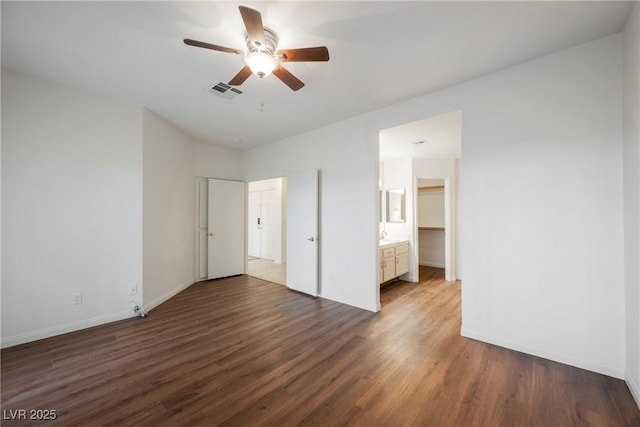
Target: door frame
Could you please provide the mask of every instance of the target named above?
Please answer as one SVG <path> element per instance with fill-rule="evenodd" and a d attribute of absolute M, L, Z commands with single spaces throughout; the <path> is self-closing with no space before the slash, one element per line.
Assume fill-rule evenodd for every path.
<path fill-rule="evenodd" d="M 449 281 L 453 281 L 457 280 L 456 273 L 456 239 L 457 229 L 456 225 L 457 209 L 453 189 L 453 181 L 451 176 L 421 176 L 413 175 L 413 214 L 414 222 L 412 231 L 414 244 L 412 261 L 417 281 L 419 280 L 419 246 L 418 211 L 418 179 L 438 179 L 444 181 L 444 195 L 445 249 L 445 280 Z"/>
<path fill-rule="evenodd" d="M 208 223 L 208 177 L 196 176 L 195 185 L 195 228 L 194 233 L 195 241 L 194 254 L 195 252 L 194 274 L 195 282 L 207 281 L 207 247 L 206 243 Z M 201 246 L 204 237 L 204 247 Z M 204 254 L 204 263 L 202 258 Z M 204 232 L 204 236 L 200 235 Z"/>
<path fill-rule="evenodd" d="M 263 181 L 280 180 L 280 187 L 266 188 L 267 189 L 273 189 L 279 191 L 280 197 L 279 196 L 280 208 L 277 217 L 277 221 L 281 221 L 279 227 L 276 227 L 276 234 L 275 239 L 280 241 L 280 243 L 276 245 L 274 256 L 274 262 L 278 264 L 286 263 L 286 242 L 284 242 L 286 234 L 286 224 L 285 220 L 286 216 L 287 180 L 287 176 L 276 176 L 276 177 L 261 179 L 257 179 L 246 182 L 247 186 L 246 196 L 247 202 L 247 212 L 246 210 L 247 228 L 246 234 L 247 242 L 247 250 L 248 252 L 248 242 L 249 234 L 248 230 L 249 226 L 248 219 L 249 221 L 249 203 L 249 193 L 253 191 L 264 191 L 262 190 L 255 190 L 250 191 L 252 184 L 258 183 Z M 247 252 L 247 257 L 249 256 Z"/>

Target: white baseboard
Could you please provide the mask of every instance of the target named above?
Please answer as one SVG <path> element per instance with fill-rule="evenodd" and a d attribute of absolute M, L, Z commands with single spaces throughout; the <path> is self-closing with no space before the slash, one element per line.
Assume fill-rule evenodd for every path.
<path fill-rule="evenodd" d="M 429 261 L 421 261 L 420 260 L 419 265 L 424 266 L 439 268 L 445 268 L 445 267 L 444 263 L 435 262 Z"/>
<path fill-rule="evenodd" d="M 157 298 L 151 302 L 147 304 L 143 304 L 144 310 L 148 312 L 179 293 L 190 286 L 196 282 L 195 279 L 191 279 L 179 285 L 175 288 Z"/>
<path fill-rule="evenodd" d="M 80 330 L 104 324 L 129 318 L 135 317 L 135 313 L 131 310 L 124 311 L 103 315 L 92 318 L 68 323 L 61 325 L 4 338 L 0 339 L 0 347 L 4 348 L 63 334 Z"/>
<path fill-rule="evenodd" d="M 462 326 L 461 331 L 462 336 L 502 347 L 554 361 L 609 376 L 620 379 L 624 379 L 624 374 L 623 370 L 602 365 L 579 359 L 566 355 L 552 352 L 494 337 L 466 329 Z"/>
<path fill-rule="evenodd" d="M 631 378 L 627 375 L 626 377 L 625 375 L 625 381 L 638 407 L 640 408 L 640 388 L 638 384 Z"/>
<path fill-rule="evenodd" d="M 0 341 L 0 349 L 55 336 L 88 328 L 137 316 L 132 310 L 127 310 L 119 312 L 112 313 L 69 323 L 9 337 L 3 337 Z M 149 304 L 143 306 L 146 312 L 151 310 L 196 282 L 192 278 L 190 280 L 181 284 L 176 288 L 166 293 Z"/>

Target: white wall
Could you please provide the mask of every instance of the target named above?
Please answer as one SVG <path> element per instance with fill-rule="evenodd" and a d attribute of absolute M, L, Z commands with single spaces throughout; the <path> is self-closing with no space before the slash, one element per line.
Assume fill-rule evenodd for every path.
<path fill-rule="evenodd" d="M 234 180 L 243 180 L 242 155 L 240 151 L 204 143 L 198 141 L 194 141 L 194 172 L 195 176 L 211 178 Z"/>
<path fill-rule="evenodd" d="M 136 283 L 141 292 L 142 275 L 142 109 L 130 105 L 2 69 L 2 247 L 2 346 L 8 346 L 132 316 L 128 286 Z M 82 292 L 82 304 L 72 305 L 73 292 Z"/>
<path fill-rule="evenodd" d="M 287 240 L 287 179 L 283 177 L 280 181 L 280 189 L 281 193 L 280 218 L 281 221 L 280 226 L 280 237 L 281 241 L 280 246 L 280 259 L 275 262 L 286 263 L 287 261 L 287 248 L 286 244 Z"/>
<path fill-rule="evenodd" d="M 624 301 L 623 270 L 621 90 L 621 38 L 618 34 L 557 53 L 462 85 L 463 130 L 461 176 L 463 283 L 463 335 L 621 378 L 624 371 Z"/>
<path fill-rule="evenodd" d="M 445 235 L 444 231 L 430 230 L 419 230 L 418 235 L 418 261 L 419 265 L 441 268 L 446 268 L 445 249 Z"/>
<path fill-rule="evenodd" d="M 208 145 L 195 141 L 157 116 L 141 108 L 2 69 L 2 206 L 2 246 L 2 347 L 9 346 L 133 316 L 131 300 L 150 309 L 193 282 L 195 265 L 195 174 L 232 179 L 242 179 L 241 155 L 238 151 Z M 75 292 L 82 292 L 83 304 L 71 305 L 71 295 Z M 137 285 L 137 295 L 128 295 L 131 284 Z"/>
<path fill-rule="evenodd" d="M 195 227 L 194 156 L 194 143 L 191 138 L 150 111 L 144 110 L 143 191 L 143 263 L 144 307 L 149 310 L 174 295 L 194 282 L 195 258 L 194 231 Z"/>
<path fill-rule="evenodd" d="M 640 406 L 640 122 L 640 5 L 636 3 L 635 7 L 626 24 L 624 34 L 624 143 L 623 147 L 624 199 L 625 258 L 626 314 L 626 369 L 625 378 L 639 406 Z"/>
<path fill-rule="evenodd" d="M 441 179 L 446 178 L 457 178 L 456 159 L 425 159 L 417 158 L 412 160 L 412 169 L 414 174 L 423 181 L 431 182 L 433 180 L 425 179 L 423 178 L 437 178 Z"/>
<path fill-rule="evenodd" d="M 377 130 L 456 110 L 463 110 L 461 178 L 461 225 L 463 269 L 463 335 L 622 378 L 625 367 L 622 196 L 622 66 L 622 37 L 617 34 L 553 54 L 527 63 L 246 152 L 247 179 L 277 176 L 296 170 L 317 167 L 322 169 L 321 213 L 322 233 L 322 296 L 372 310 L 376 298 L 377 244 Z"/>
<path fill-rule="evenodd" d="M 444 188 L 439 189 L 419 190 L 418 195 L 418 227 L 444 227 L 445 220 L 444 215 Z"/>

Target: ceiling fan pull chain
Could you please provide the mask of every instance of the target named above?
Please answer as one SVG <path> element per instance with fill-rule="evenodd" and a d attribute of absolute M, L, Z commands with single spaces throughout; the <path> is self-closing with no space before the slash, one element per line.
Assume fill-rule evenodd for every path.
<path fill-rule="evenodd" d="M 264 80 L 262 77 L 260 80 L 260 112 L 263 113 L 264 111 Z"/>

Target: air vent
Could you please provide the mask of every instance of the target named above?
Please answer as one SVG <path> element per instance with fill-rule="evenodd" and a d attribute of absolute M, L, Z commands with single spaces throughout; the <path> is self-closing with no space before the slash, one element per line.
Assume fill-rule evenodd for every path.
<path fill-rule="evenodd" d="M 208 91 L 209 92 L 226 99 L 233 99 L 243 93 L 243 91 L 230 86 L 224 83 L 220 82 L 209 88 Z"/>

